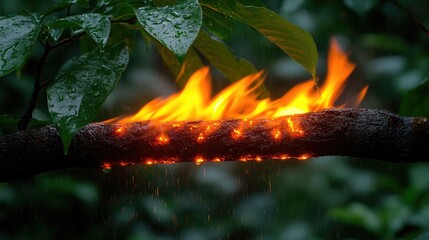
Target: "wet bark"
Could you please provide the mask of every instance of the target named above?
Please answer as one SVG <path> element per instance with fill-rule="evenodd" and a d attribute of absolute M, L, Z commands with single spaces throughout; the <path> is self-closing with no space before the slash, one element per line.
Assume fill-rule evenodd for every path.
<path fill-rule="evenodd" d="M 402 117 L 383 110 L 371 109 L 329 109 L 324 111 L 271 119 L 223 120 L 218 121 L 144 122 L 125 124 L 99 123 L 89 124 L 78 132 L 71 144 L 68 155 L 64 155 L 62 142 L 56 129 L 51 126 L 19 132 L 0 138 L 0 182 L 44 172 L 65 168 L 105 168 L 117 165 L 186 162 L 224 161 L 302 158 L 335 155 L 374 159 L 395 163 L 428 161 L 429 145 L 429 118 Z"/>

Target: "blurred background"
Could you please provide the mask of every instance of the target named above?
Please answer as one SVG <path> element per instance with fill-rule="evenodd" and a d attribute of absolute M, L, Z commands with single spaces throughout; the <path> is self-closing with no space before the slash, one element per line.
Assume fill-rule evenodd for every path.
<path fill-rule="evenodd" d="M 429 163 L 393 164 L 374 160 L 342 157 L 321 157 L 301 161 L 297 160 L 281 161 L 208 163 L 198 166 L 192 163 L 114 168 L 109 171 L 85 169 L 70 169 L 41 174 L 0 184 L 0 239 L 252 239 L 414 239 L 425 234 L 427 240 L 429 235 Z M 428 98 L 421 88 L 429 78 L 429 35 L 423 28 L 429 26 L 429 1 L 417 0 L 347 0 L 327 1 L 305 0 L 279 0 L 262 2 L 270 9 L 311 33 L 317 45 L 319 53 L 318 74 L 323 81 L 326 71 L 326 56 L 331 38 L 335 37 L 357 66 L 349 81 L 344 98 L 368 84 L 368 93 L 360 107 L 385 109 L 396 113 L 429 117 L 425 112 L 415 112 L 412 103 L 418 105 Z M 98 120 L 135 112 L 146 102 L 158 96 L 165 96 L 179 90 L 153 45 L 136 35 L 130 63 L 118 86 L 106 101 Z M 259 69 L 265 69 L 267 73 L 266 85 L 273 98 L 279 97 L 292 86 L 311 77 L 308 73 L 279 49 L 255 31 L 237 22 L 231 22 L 232 31 L 222 38 L 237 55 L 247 58 Z M 18 117 L 23 113 L 32 91 L 36 63 L 44 50 L 38 45 L 25 68 L 0 78 L 0 114 L 11 114 Z M 56 1 L 2 0 L 0 4 L 0 15 L 16 14 L 25 9 L 32 11 L 44 11 Z M 66 59 L 79 54 L 79 42 L 64 48 L 55 50 L 49 58 L 44 73 L 46 77 L 53 76 Z M 46 108 L 46 96 L 41 95 L 34 115 L 34 124 L 48 124 L 50 120 Z M 13 122 L 9 116 L 0 115 L 1 135 L 13 131 Z M 214 89 L 219 90 L 226 86 L 227 82 L 214 70 Z M 408 100 L 416 96 L 423 100 L 416 103 Z M 409 162 L 427 161 L 427 156 Z"/>

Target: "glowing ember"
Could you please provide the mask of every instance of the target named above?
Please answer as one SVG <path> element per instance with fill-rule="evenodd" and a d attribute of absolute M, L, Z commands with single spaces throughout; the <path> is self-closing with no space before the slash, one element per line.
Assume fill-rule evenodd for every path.
<path fill-rule="evenodd" d="M 261 72 L 248 76 L 234 83 L 210 99 L 211 89 L 209 71 L 208 67 L 201 68 L 192 75 L 184 89 L 179 93 L 172 95 L 166 99 L 158 98 L 145 105 L 139 112 L 132 116 L 114 119 L 110 121 L 122 123 L 135 122 L 149 120 L 165 121 L 200 120 L 243 119 L 268 118 L 276 118 L 282 116 L 304 113 L 312 111 L 318 111 L 327 108 L 336 107 L 335 102 L 342 93 L 347 78 L 355 68 L 354 64 L 348 61 L 347 56 L 340 48 L 337 42 L 333 39 L 328 57 L 328 74 L 323 84 L 320 88 L 320 92 L 316 90 L 313 80 L 298 84 L 276 101 L 268 98 L 258 99 L 257 88 L 263 81 L 263 73 Z M 361 102 L 367 91 L 367 86 L 349 103 L 356 106 Z M 289 123 L 293 132 L 300 132 L 293 127 L 293 123 Z M 181 126 L 176 123 L 174 127 Z"/>
<path fill-rule="evenodd" d="M 169 143 L 169 139 L 168 136 L 164 135 L 166 134 L 161 134 L 161 135 L 157 137 L 157 142 L 160 144 L 167 144 Z"/>
<path fill-rule="evenodd" d="M 201 157 L 197 157 L 195 160 L 196 165 L 202 165 L 200 164 L 204 163 L 204 159 Z"/>

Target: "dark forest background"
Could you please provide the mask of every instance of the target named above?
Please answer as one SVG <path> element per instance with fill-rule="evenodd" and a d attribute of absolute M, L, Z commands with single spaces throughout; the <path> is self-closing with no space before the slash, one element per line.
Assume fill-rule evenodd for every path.
<path fill-rule="evenodd" d="M 322 157 L 305 160 L 276 161 L 267 159 L 262 162 L 241 162 L 207 163 L 200 166 L 190 163 L 167 165 L 115 167 L 109 171 L 80 169 L 71 169 L 41 174 L 0 184 L 0 239 L 249 239 L 417 239 L 429 239 L 429 165 L 425 163 L 395 164 L 367 159 L 358 159 L 343 157 Z M 369 83 L 369 92 L 360 107 L 385 109 L 406 116 L 429 116 L 429 34 L 427 30 L 429 23 L 429 2 L 421 0 L 357 0 L 327 1 L 305 0 L 263 1 L 270 9 L 309 32 L 315 40 L 319 53 L 318 75 L 323 79 L 326 67 L 326 55 L 331 37 L 336 37 L 358 67 L 350 78 L 347 91 L 354 91 Z M 106 101 L 97 119 L 102 120 L 122 114 L 133 112 L 154 97 L 175 92 L 178 88 L 154 47 L 137 36 L 128 67 L 118 86 Z M 223 39 L 234 53 L 247 59 L 259 69 L 266 69 L 268 74 L 266 85 L 272 97 L 278 97 L 295 84 L 311 78 L 307 71 L 255 31 L 240 23 L 233 21 L 231 33 Z M 35 66 L 43 50 L 41 46 L 33 51 L 25 68 L 0 78 L 0 114 L 11 114 L 19 117 L 23 112 L 33 89 Z M 57 0 L 2 0 L 0 4 L 0 15 L 17 14 L 24 9 L 43 12 Z M 64 61 L 78 52 L 81 45 L 77 42 L 66 48 L 53 52 L 47 63 L 47 74 L 54 74 Z M 42 123 L 49 121 L 46 105 L 46 96 L 42 96 L 33 116 Z M 1 115 L 2 135 L 10 132 L 10 117 Z M 215 89 L 222 89 L 228 83 L 214 71 Z M 427 156 L 409 161 L 428 161 Z"/>

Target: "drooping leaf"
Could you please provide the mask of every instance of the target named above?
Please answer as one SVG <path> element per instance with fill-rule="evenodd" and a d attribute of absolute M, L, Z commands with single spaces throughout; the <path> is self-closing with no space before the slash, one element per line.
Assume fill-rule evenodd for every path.
<path fill-rule="evenodd" d="M 73 137 L 78 130 L 90 122 L 94 120 L 104 100 L 111 92 L 128 64 L 129 56 L 128 49 L 119 45 L 114 46 L 108 46 L 103 49 L 97 49 L 92 52 L 66 62 L 59 71 L 53 84 L 47 87 L 48 109 L 54 124 L 58 129 L 64 145 L 65 153 L 66 153 Z"/>
<path fill-rule="evenodd" d="M 195 71 L 204 66 L 199 55 L 193 47 L 189 48 L 187 53 L 182 64 L 177 60 L 172 52 L 160 43 L 156 44 L 157 49 L 161 56 L 164 62 L 167 66 L 172 74 L 175 78 L 177 83 L 180 87 L 184 87 L 190 77 Z"/>
<path fill-rule="evenodd" d="M 305 67 L 315 79 L 316 75 L 316 68 L 318 57 L 317 49 L 314 40 L 310 34 L 302 29 L 294 25 L 276 13 L 264 7 L 248 6 L 243 5 L 239 2 L 233 1 L 201 0 L 200 3 L 203 7 L 212 9 L 219 12 L 228 17 L 232 17 L 244 23 L 253 27 L 275 44 L 296 61 Z"/>
<path fill-rule="evenodd" d="M 197 36 L 202 24 L 202 10 L 197 0 L 186 0 L 184 1 L 180 1 L 176 4 L 162 7 L 157 7 L 147 6 L 136 9 L 136 15 L 139 22 L 147 33 L 148 33 L 173 52 L 177 57 L 182 62 L 189 48 L 192 44 Z"/>
<path fill-rule="evenodd" d="M 71 16 L 59 19 L 49 24 L 49 27 L 54 28 L 78 28 L 83 30 L 101 47 L 105 46 L 107 42 L 109 36 L 110 30 L 110 22 L 107 16 L 95 13 L 86 13 L 84 14 Z"/>
<path fill-rule="evenodd" d="M 36 41 L 41 27 L 39 23 L 32 17 L 17 15 L 19 16 L 5 17 L 0 17 L 0 77 L 13 71 L 22 66 L 25 62 L 32 50 L 32 48 Z"/>
<path fill-rule="evenodd" d="M 428 96 L 429 90 L 429 80 L 426 80 L 420 85 L 408 92 L 405 96 L 400 106 L 399 114 L 407 116 L 424 117 L 429 117 L 429 100 Z"/>

